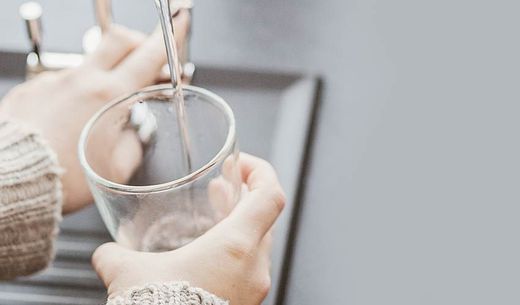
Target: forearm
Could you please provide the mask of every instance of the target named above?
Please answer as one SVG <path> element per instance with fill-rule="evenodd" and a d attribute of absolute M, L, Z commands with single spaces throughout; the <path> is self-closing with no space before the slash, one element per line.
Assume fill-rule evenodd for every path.
<path fill-rule="evenodd" d="M 106 305 L 228 305 L 229 303 L 210 293 L 202 289 L 193 287 L 185 282 L 171 282 L 167 283 L 150 284 L 142 287 L 138 287 L 128 290 L 121 295 L 109 299 Z"/>
<path fill-rule="evenodd" d="M 38 133 L 26 129 L 19 124 L 7 121 L 0 121 L 0 280 L 10 279 L 18 276 L 27 275 L 42 269 L 52 260 L 54 253 L 54 240 L 58 232 L 58 225 L 61 219 L 61 187 L 59 175 L 60 171 L 55 154 L 50 149 Z"/>

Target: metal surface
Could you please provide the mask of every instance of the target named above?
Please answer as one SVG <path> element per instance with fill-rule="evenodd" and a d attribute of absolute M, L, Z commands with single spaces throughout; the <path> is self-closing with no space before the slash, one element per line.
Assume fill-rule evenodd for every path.
<path fill-rule="evenodd" d="M 31 50 L 27 56 L 26 67 L 28 80 L 29 79 L 45 71 L 54 71 L 78 66 L 83 62 L 83 55 L 76 53 L 68 53 L 46 52 L 42 51 L 42 23 L 41 19 L 43 12 L 42 6 L 37 2 L 24 2 L 19 8 L 19 15 L 24 20 L 31 45 Z M 112 0 L 94 0 L 94 8 L 97 24 L 85 31 L 82 41 L 82 45 L 85 52 L 89 53 L 95 50 L 99 44 L 102 38 L 102 34 L 106 32 L 113 21 L 112 4 Z M 183 9 L 188 11 L 190 15 L 188 31 L 186 38 L 186 42 L 179 51 L 179 59 L 182 65 L 181 75 L 183 82 L 189 84 L 192 80 L 196 69 L 194 64 L 189 61 L 190 57 L 190 45 L 192 18 L 193 1 L 189 0 L 172 0 L 170 5 L 172 10 L 170 15 L 174 17 Z M 165 79 L 170 78 L 170 72 L 166 64 L 163 74 L 160 78 Z"/>
<path fill-rule="evenodd" d="M 288 202 L 275 230 L 272 261 L 273 288 L 265 305 L 278 304 L 279 292 L 284 290 L 290 263 L 289 248 L 295 236 L 294 227 L 294 217 L 298 215 L 298 210 L 308 146 L 319 83 L 317 77 L 293 74 L 206 67 L 202 66 L 194 81 L 195 85 L 209 89 L 223 97 L 230 105 L 235 113 L 239 143 L 241 151 L 249 152 L 270 160 L 278 171 L 281 184 L 286 191 Z M 40 275 L 22 279 L 13 283 L 0 284 L 0 304 L 24 305 L 31 304 L 101 304 L 105 296 L 105 292 L 90 267 L 90 256 L 94 249 L 103 242 L 109 240 L 109 236 L 95 208 L 91 207 L 83 211 L 65 218 L 58 243 L 58 253 L 54 266 Z M 23 80 L 24 54 L 0 53 L 0 65 L 4 74 L 0 73 L 0 96 L 4 95 L 8 89 Z"/>
<path fill-rule="evenodd" d="M 41 19 L 42 13 L 42 9 L 41 5 L 36 2 L 27 2 L 20 6 L 19 13 L 25 22 L 27 30 L 28 36 L 31 42 L 31 52 L 35 53 L 39 61 L 41 45 L 42 37 Z"/>
<path fill-rule="evenodd" d="M 190 60 L 190 51 L 191 31 L 193 20 L 192 10 L 194 6 L 193 0 L 169 0 L 170 16 L 175 17 L 181 10 L 185 10 L 190 14 L 188 32 L 186 36 L 186 41 L 178 51 L 178 55 L 182 71 L 181 71 L 183 83 L 190 84 L 194 76 L 196 68 L 194 64 Z M 94 26 L 87 30 L 83 38 L 83 48 L 87 53 L 93 51 L 99 43 L 102 37 L 102 33 L 105 33 L 114 21 L 112 7 L 112 0 L 93 0 L 96 17 L 97 25 Z M 170 70 L 166 64 L 160 79 L 166 80 L 170 79 Z M 159 5 L 159 1 L 155 0 L 156 5 Z"/>
<path fill-rule="evenodd" d="M 37 2 L 26 2 L 19 7 L 19 15 L 25 22 L 27 32 L 31 45 L 31 49 L 26 58 L 26 78 L 30 79 L 40 73 L 47 71 L 53 71 L 78 66 L 83 61 L 83 56 L 79 54 L 67 53 L 43 52 L 42 47 L 42 36 L 43 38 L 41 19 L 43 12 L 41 5 Z"/>

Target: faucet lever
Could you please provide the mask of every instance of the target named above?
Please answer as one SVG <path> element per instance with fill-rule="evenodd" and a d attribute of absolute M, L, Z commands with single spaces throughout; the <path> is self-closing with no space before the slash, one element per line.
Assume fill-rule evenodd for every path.
<path fill-rule="evenodd" d="M 42 33 L 41 20 L 42 12 L 42 8 L 40 4 L 36 2 L 26 2 L 19 7 L 19 13 L 22 18 L 25 22 L 26 27 L 27 31 L 31 44 L 31 51 L 30 53 L 33 58 L 32 60 L 35 65 L 41 65 L 41 53 Z"/>
<path fill-rule="evenodd" d="M 26 74 L 27 78 L 31 78 L 36 75 L 44 71 L 64 69 L 80 65 L 83 60 L 83 55 L 72 53 L 64 53 L 44 52 L 42 49 L 42 24 L 41 19 L 44 11 L 38 2 L 30 1 L 21 5 L 19 9 L 19 13 L 26 25 L 27 31 L 31 44 L 31 50 L 27 56 Z M 86 32 L 83 38 L 83 48 L 88 53 L 94 50 L 100 42 L 102 34 L 108 30 L 113 20 L 111 0 L 94 0 L 95 9 L 97 22 L 97 26 L 93 27 Z M 190 54 L 189 47 L 192 21 L 190 17 L 187 39 L 183 48 L 180 52 L 180 58 L 182 66 L 182 78 L 185 83 L 190 83 L 193 77 L 195 70 L 195 66 L 190 60 Z M 170 0 L 173 17 L 178 14 L 180 10 L 185 9 L 189 11 L 190 15 L 193 5 L 193 0 Z M 169 71 L 166 66 L 160 78 L 165 80 L 169 79 Z"/>
<path fill-rule="evenodd" d="M 21 5 L 19 9 L 19 13 L 26 25 L 27 31 L 31 44 L 31 51 L 28 53 L 26 61 L 26 77 L 29 79 L 44 71 L 58 70 L 79 65 L 83 59 L 81 54 L 44 52 L 42 48 L 42 41 L 43 33 L 41 23 L 41 19 L 43 12 L 41 5 L 39 3 L 30 1 Z"/>

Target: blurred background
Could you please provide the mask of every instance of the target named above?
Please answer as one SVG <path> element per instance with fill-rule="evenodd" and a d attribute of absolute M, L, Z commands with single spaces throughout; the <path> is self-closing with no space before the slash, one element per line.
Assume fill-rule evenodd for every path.
<path fill-rule="evenodd" d="M 316 1 L 307 0 L 251 1 L 227 0 L 195 0 L 192 58 L 196 64 L 321 75 L 323 83 L 301 208 L 285 299 L 287 305 L 322 304 L 520 304 L 520 268 L 520 191 L 520 148 L 518 137 L 520 126 L 520 59 L 519 20 L 520 2 L 504 0 L 489 1 L 451 0 L 428 1 L 340 0 Z M 82 35 L 95 21 L 90 0 L 41 0 L 44 7 L 45 50 L 80 52 Z M 0 50 L 28 51 L 29 46 L 24 27 L 17 13 L 21 0 L 2 1 L 0 12 Z M 114 13 L 116 22 L 149 32 L 158 20 L 150 0 L 114 0 Z"/>

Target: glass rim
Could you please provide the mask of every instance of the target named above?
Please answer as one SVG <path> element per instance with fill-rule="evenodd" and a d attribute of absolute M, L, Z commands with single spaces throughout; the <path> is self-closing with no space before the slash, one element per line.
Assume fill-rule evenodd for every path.
<path fill-rule="evenodd" d="M 146 87 L 134 92 L 115 99 L 104 106 L 92 116 L 83 128 L 79 138 L 78 153 L 80 163 L 88 179 L 109 189 L 125 193 L 152 193 L 159 192 L 182 186 L 194 181 L 212 169 L 219 163 L 223 162 L 227 156 L 233 149 L 236 137 L 235 119 L 233 112 L 224 99 L 209 90 L 194 86 L 188 85 L 182 85 L 182 90 L 191 91 L 207 97 L 210 102 L 218 107 L 222 111 L 229 121 L 229 125 L 227 135 L 224 143 L 221 148 L 213 158 L 202 166 L 188 174 L 177 179 L 163 183 L 139 186 L 135 186 L 114 182 L 101 176 L 92 168 L 87 160 L 86 153 L 86 144 L 93 127 L 98 120 L 107 112 L 115 106 L 128 100 L 133 97 L 148 93 L 158 92 L 166 90 L 175 90 L 170 84 L 160 84 Z"/>

